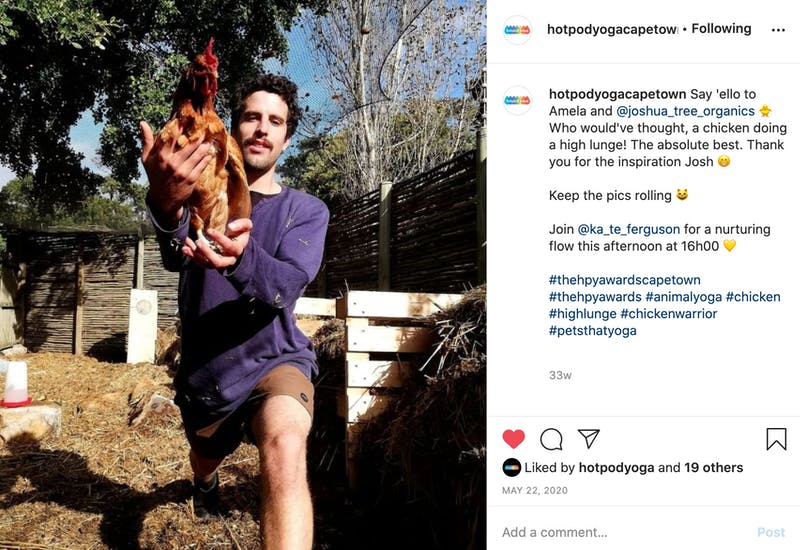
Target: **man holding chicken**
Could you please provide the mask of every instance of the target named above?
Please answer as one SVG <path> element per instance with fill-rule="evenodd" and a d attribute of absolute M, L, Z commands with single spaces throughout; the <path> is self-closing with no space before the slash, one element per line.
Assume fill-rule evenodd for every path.
<path fill-rule="evenodd" d="M 232 98 L 232 134 L 241 149 L 250 192 L 252 212 L 249 218 L 230 220 L 225 233 L 210 228 L 204 232 L 210 243 L 192 232 L 187 204 L 199 177 L 217 152 L 201 139 L 180 147 L 175 139 L 154 145 L 155 139 L 148 123 L 142 123 L 142 159 L 150 184 L 148 203 L 166 269 L 180 271 L 179 299 L 182 336 L 181 364 L 175 377 L 176 402 L 180 407 L 190 449 L 190 462 L 194 475 L 194 511 L 197 518 L 218 514 L 218 467 L 247 435 L 260 451 L 262 547 L 271 549 L 310 549 L 312 545 L 313 515 L 306 468 L 306 442 L 312 422 L 314 390 L 310 378 L 318 370 L 311 343 L 296 326 L 293 307 L 308 283 L 314 279 L 322 259 L 329 210 L 319 199 L 276 183 L 276 161 L 288 146 L 301 116 L 294 83 L 282 77 L 265 74 L 243 85 Z"/>

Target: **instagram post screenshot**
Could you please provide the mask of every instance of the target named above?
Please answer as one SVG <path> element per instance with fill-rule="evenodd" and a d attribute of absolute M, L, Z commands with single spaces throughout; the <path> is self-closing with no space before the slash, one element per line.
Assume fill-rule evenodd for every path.
<path fill-rule="evenodd" d="M 795 88 L 800 58 L 797 16 L 782 3 L 677 2 L 660 6 L 630 2 L 566 2 L 545 4 L 509 1 L 488 4 L 488 278 L 491 283 L 487 405 L 487 547 L 494 549 L 549 549 L 796 548 L 800 542 L 800 475 L 797 470 L 800 411 L 797 341 L 800 264 L 795 258 L 799 105 Z"/>

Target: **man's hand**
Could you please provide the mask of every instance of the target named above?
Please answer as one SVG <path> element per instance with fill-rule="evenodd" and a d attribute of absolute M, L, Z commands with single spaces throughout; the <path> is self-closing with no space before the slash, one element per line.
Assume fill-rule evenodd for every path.
<path fill-rule="evenodd" d="M 159 147 L 154 147 L 155 139 L 148 122 L 141 121 L 140 125 L 142 144 L 141 160 L 150 184 L 149 194 L 151 203 L 157 211 L 156 216 L 168 225 L 175 226 L 181 218 L 183 205 L 191 194 L 198 177 L 213 157 L 210 144 L 197 141 L 188 143 L 180 149 L 175 140 L 166 141 Z"/>
<path fill-rule="evenodd" d="M 232 266 L 236 263 L 243 253 L 248 242 L 252 224 L 251 219 L 243 218 L 229 222 L 226 235 L 209 228 L 206 233 L 207 237 L 215 241 L 221 249 L 221 254 L 214 251 L 207 242 L 202 239 L 194 241 L 187 237 L 182 250 L 185 255 L 202 267 L 207 268 L 221 269 Z"/>

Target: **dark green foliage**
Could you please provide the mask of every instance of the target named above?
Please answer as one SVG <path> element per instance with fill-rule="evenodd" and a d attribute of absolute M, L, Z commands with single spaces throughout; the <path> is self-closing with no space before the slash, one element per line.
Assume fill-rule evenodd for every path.
<path fill-rule="evenodd" d="M 203 49 L 212 35 L 215 39 L 215 51 L 220 59 L 220 108 L 234 83 L 259 70 L 263 50 L 285 53 L 287 45 L 282 29 L 288 28 L 301 6 L 320 9 L 325 0 L 280 0 L 274 3 L 255 0 L 5 0 L 0 5 L 0 137 L 0 161 L 22 176 L 31 175 L 32 194 L 56 207 L 84 202 L 98 190 L 103 180 L 80 167 L 81 155 L 70 148 L 68 134 L 84 111 L 91 109 L 97 121 L 106 123 L 101 140 L 101 156 L 117 181 L 130 185 L 138 178 L 139 156 L 138 121 L 144 119 L 157 129 L 169 116 L 172 92 L 187 59 Z"/>

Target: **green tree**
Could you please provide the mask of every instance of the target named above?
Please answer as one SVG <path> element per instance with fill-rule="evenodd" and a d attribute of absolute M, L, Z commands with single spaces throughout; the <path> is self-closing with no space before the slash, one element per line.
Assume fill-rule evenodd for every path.
<path fill-rule="evenodd" d="M 347 138 L 345 133 L 331 136 L 315 136 L 301 140 L 297 145 L 297 153 L 286 158 L 278 167 L 278 172 L 290 186 L 297 188 L 314 195 L 324 201 L 330 206 L 334 206 L 347 198 L 343 184 L 343 178 L 344 164 L 347 160 L 346 154 Z"/>
<path fill-rule="evenodd" d="M 33 177 L 29 176 L 12 180 L 0 191 L 0 217 L 5 225 L 22 228 L 37 229 L 54 226 L 73 227 L 93 227 L 120 230 L 134 230 L 146 220 L 145 201 L 146 187 L 139 185 L 122 185 L 112 178 L 102 179 L 96 193 L 77 204 L 73 204 L 68 207 L 58 205 L 54 207 L 43 207 L 41 196 L 35 187 Z"/>
<path fill-rule="evenodd" d="M 220 107 L 234 83 L 258 71 L 265 51 L 284 53 L 288 47 L 282 30 L 288 28 L 301 6 L 319 10 L 326 0 L 285 0 L 270 3 L 252 0 L 3 0 L 0 4 L 0 135 L 0 161 L 21 176 L 31 175 L 31 193 L 40 198 L 40 206 L 50 206 L 51 214 L 71 204 L 86 202 L 103 182 L 80 166 L 81 156 L 69 146 L 69 131 L 84 111 L 91 109 L 96 121 L 106 124 L 101 140 L 101 157 L 119 183 L 130 186 L 138 174 L 138 120 L 147 120 L 155 127 L 162 125 L 170 112 L 171 96 L 183 64 L 204 47 L 212 35 L 215 39 L 215 51 L 220 59 Z"/>
<path fill-rule="evenodd" d="M 4 45 L 10 38 L 17 38 L 19 31 L 12 18 L 15 12 L 24 12 L 46 32 L 58 40 L 70 43 L 73 47 L 81 48 L 83 44 L 90 44 L 101 49 L 105 40 L 113 28 L 117 26 L 113 19 L 105 20 L 98 11 L 93 10 L 91 4 L 80 0 L 8 0 L 0 5 L 0 45 Z"/>

